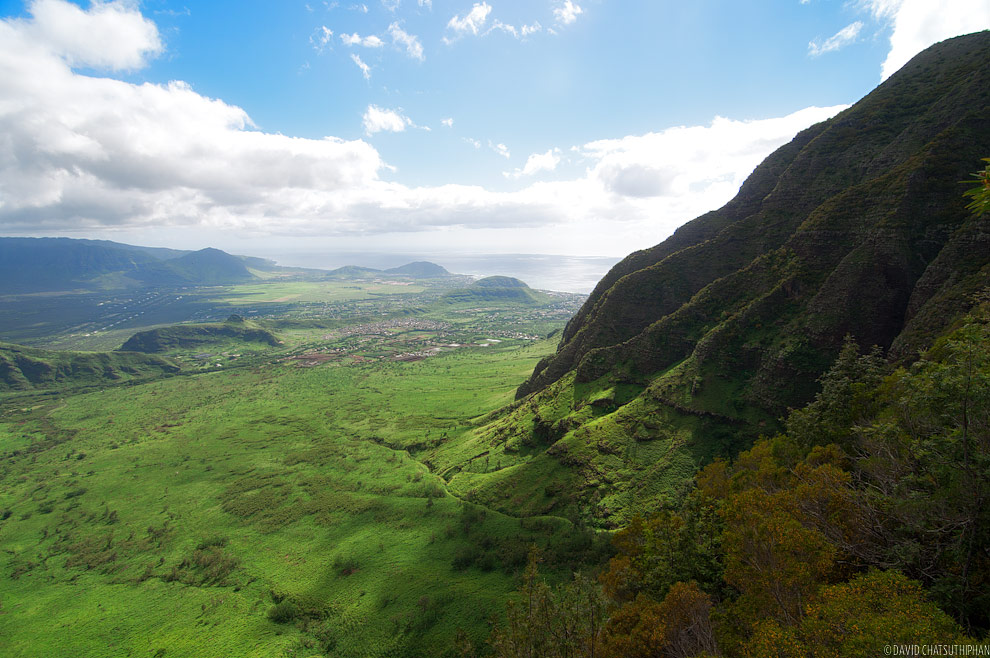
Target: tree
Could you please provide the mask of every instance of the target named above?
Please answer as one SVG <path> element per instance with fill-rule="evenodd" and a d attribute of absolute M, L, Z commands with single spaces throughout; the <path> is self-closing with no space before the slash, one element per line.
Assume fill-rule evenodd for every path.
<path fill-rule="evenodd" d="M 848 581 L 823 588 L 816 600 L 808 605 L 801 623 L 796 626 L 781 625 L 777 620 L 764 620 L 755 624 L 752 635 L 743 646 L 742 654 L 751 658 L 799 658 L 838 658 L 882 655 L 884 645 L 952 644 L 969 642 L 955 622 L 930 601 L 919 584 L 894 571 L 871 570 Z"/>
<path fill-rule="evenodd" d="M 517 601 L 511 601 L 507 608 L 506 621 L 493 630 L 490 642 L 496 658 L 597 658 L 602 656 L 602 635 L 608 611 L 608 603 L 597 584 L 577 574 L 571 582 L 552 588 L 538 574 L 539 553 L 534 549 L 530 555 Z"/>
<path fill-rule="evenodd" d="M 988 163 L 984 169 L 973 174 L 975 180 L 965 181 L 967 183 L 976 183 L 977 185 L 965 191 L 964 196 L 972 197 L 972 201 L 966 206 L 973 214 L 978 216 L 990 211 L 990 158 L 982 158 L 983 161 Z"/>

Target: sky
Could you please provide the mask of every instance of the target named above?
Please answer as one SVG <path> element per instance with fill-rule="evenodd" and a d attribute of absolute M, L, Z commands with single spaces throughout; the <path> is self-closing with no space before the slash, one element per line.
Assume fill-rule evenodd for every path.
<path fill-rule="evenodd" d="M 85 237 L 190 249 L 214 246 L 236 253 L 267 256 L 322 251 L 558 254 L 617 257 L 662 241 L 681 224 L 728 201 L 757 164 L 802 129 L 832 116 L 864 96 L 923 48 L 948 37 L 990 28 L 990 0 L 492 0 L 234 1 L 218 0 L 0 1 L 0 235 Z"/>

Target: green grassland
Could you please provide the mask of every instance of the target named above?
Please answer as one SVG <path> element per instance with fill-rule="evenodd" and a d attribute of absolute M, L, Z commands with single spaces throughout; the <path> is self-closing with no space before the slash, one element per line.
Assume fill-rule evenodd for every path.
<path fill-rule="evenodd" d="M 480 644 L 488 634 L 490 616 L 500 614 L 533 545 L 543 548 L 548 573 L 563 577 L 584 564 L 600 563 L 606 539 L 555 514 L 520 519 L 465 500 L 436 469 L 440 446 L 476 431 L 490 412 L 510 403 L 516 386 L 554 346 L 553 340 L 534 340 L 535 333 L 561 326 L 564 311 L 500 306 L 433 309 L 419 297 L 411 317 L 316 317 L 305 303 L 268 321 L 285 342 L 246 354 L 227 337 L 167 352 L 182 371 L 149 382 L 105 382 L 101 390 L 9 393 L 0 399 L 0 650 L 3 656 L 384 656 L 453 655 L 456 637 Z M 285 288 L 266 296 L 281 299 Z"/>
<path fill-rule="evenodd" d="M 402 280 L 371 279 L 367 280 L 288 281 L 230 286 L 228 294 L 220 296 L 220 300 L 236 306 L 270 302 L 328 302 L 371 299 L 385 295 L 412 295 L 424 292 L 429 286 L 420 281 Z"/>

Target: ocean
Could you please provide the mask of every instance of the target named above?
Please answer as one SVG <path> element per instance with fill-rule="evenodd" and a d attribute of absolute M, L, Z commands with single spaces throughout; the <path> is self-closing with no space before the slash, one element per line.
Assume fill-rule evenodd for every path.
<path fill-rule="evenodd" d="M 588 294 L 609 269 L 622 258 L 617 257 L 568 256 L 531 254 L 435 254 L 356 252 L 319 253 L 293 252 L 267 255 L 280 265 L 332 270 L 347 265 L 384 269 L 398 266 L 417 261 L 429 261 L 442 266 L 452 273 L 470 275 L 478 277 L 500 275 L 518 278 L 533 288 L 538 289 Z"/>

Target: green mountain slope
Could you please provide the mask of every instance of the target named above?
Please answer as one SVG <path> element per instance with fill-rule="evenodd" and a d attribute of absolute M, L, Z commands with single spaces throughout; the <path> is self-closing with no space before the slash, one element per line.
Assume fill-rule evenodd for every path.
<path fill-rule="evenodd" d="M 443 295 L 440 301 L 444 303 L 506 302 L 529 305 L 546 303 L 550 298 L 545 294 L 535 291 L 522 281 L 515 278 L 503 276 L 491 276 L 479 280 L 465 288 L 453 290 Z"/>
<path fill-rule="evenodd" d="M 397 267 L 384 270 L 386 274 L 404 275 L 422 278 L 444 276 L 450 274 L 447 270 L 441 266 L 427 261 L 417 261 Z"/>
<path fill-rule="evenodd" d="M 279 344 L 279 339 L 275 334 L 253 322 L 236 315 L 221 323 L 183 324 L 137 332 L 120 347 L 122 351 L 149 353 L 160 353 L 178 349 L 199 348 L 224 343 L 256 343 L 264 345 L 275 346 Z"/>
<path fill-rule="evenodd" d="M 255 278 L 248 270 L 243 259 L 214 248 L 206 248 L 180 257 L 147 265 L 139 270 L 134 277 L 150 285 L 177 285 L 188 284 L 211 285 L 241 282 Z"/>
<path fill-rule="evenodd" d="M 107 241 L 60 238 L 0 238 L 0 279 L 3 293 L 14 293 L 87 289 L 101 289 L 169 285 L 212 285 L 242 282 L 256 278 L 247 268 L 271 269 L 270 262 L 259 259 L 245 259 L 211 248 L 190 252 L 134 246 Z"/>
<path fill-rule="evenodd" d="M 179 368 L 169 360 L 156 356 L 126 352 L 109 353 L 49 351 L 0 342 L 0 392 L 102 385 L 124 381 L 148 379 L 178 372 Z"/>
<path fill-rule="evenodd" d="M 503 508 L 533 512 L 573 507 L 604 525 L 620 523 L 644 500 L 675 493 L 698 466 L 718 454 L 735 454 L 759 435 L 775 432 L 786 409 L 807 403 L 818 389 L 817 380 L 835 358 L 847 333 L 865 348 L 877 344 L 898 360 L 908 360 L 972 306 L 972 295 L 990 284 L 990 229 L 987 218 L 974 218 L 966 211 L 961 184 L 990 146 L 990 32 L 945 41 L 923 52 L 862 101 L 828 121 L 807 129 L 759 165 L 732 202 L 685 225 L 663 244 L 628 256 L 607 275 L 566 329 L 556 354 L 542 361 L 518 393 L 519 403 L 503 417 L 479 428 L 471 440 L 505 456 L 510 468 L 479 476 L 457 473 L 457 460 L 447 462 L 459 491 Z M 501 499 L 503 491 L 513 491 L 521 502 Z"/>
<path fill-rule="evenodd" d="M 100 243 L 62 238 L 0 238 L 0 277 L 4 292 L 30 292 L 48 290 L 61 290 L 83 287 L 85 282 L 104 275 L 121 273 L 127 276 L 137 273 L 142 266 L 157 263 L 158 259 L 152 254 L 118 248 L 114 243 Z"/>

